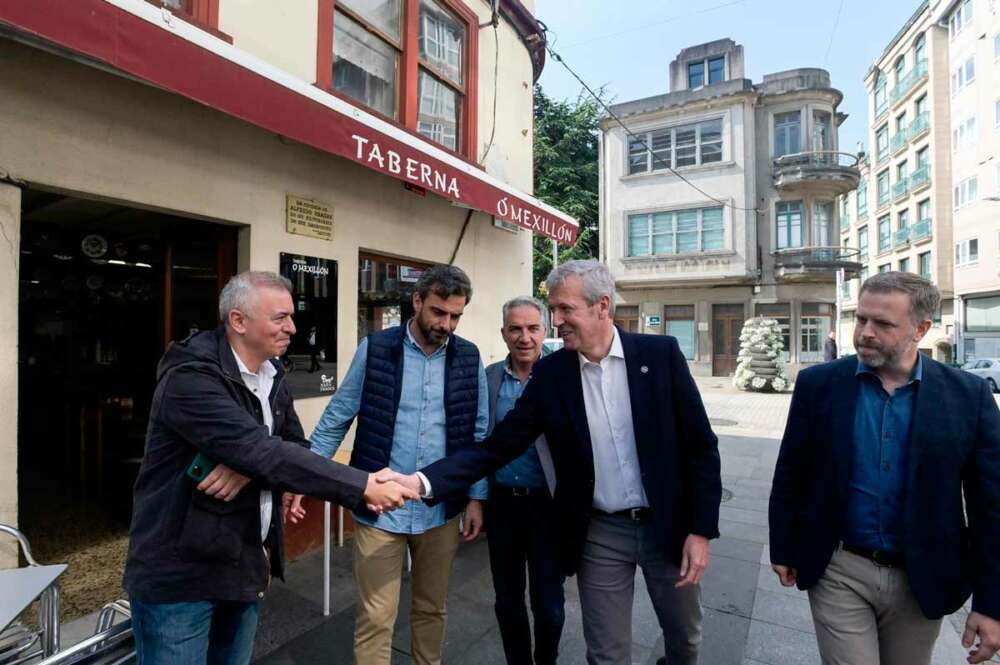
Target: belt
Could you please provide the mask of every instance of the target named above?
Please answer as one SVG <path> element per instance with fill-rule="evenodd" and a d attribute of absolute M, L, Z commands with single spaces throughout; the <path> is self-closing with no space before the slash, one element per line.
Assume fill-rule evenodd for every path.
<path fill-rule="evenodd" d="M 623 517 L 636 522 L 641 522 L 649 520 L 652 514 L 648 507 L 639 507 L 618 511 L 610 512 L 594 509 L 593 512 L 598 515 L 616 517 Z"/>
<path fill-rule="evenodd" d="M 493 491 L 515 497 L 521 497 L 536 496 L 549 493 L 547 487 L 523 487 L 507 486 L 498 484 L 494 484 Z"/>
<path fill-rule="evenodd" d="M 858 547 L 844 543 L 842 549 L 856 555 L 867 559 L 881 566 L 896 567 L 903 567 L 904 563 L 904 558 L 902 553 L 882 550 L 874 550 Z"/>

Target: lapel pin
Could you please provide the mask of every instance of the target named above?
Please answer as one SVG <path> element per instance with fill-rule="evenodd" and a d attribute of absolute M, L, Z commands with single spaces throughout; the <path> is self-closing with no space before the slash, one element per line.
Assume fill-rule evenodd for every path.
<path fill-rule="evenodd" d="M 645 374 L 648 373 L 649 369 L 647 366 L 644 365 L 640 367 L 640 369 L 641 373 Z"/>

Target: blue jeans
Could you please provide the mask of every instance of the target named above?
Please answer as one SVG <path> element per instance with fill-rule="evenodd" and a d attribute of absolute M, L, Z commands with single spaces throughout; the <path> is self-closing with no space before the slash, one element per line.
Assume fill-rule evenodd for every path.
<path fill-rule="evenodd" d="M 207 601 L 172 603 L 145 603 L 132 599 L 131 603 L 132 619 L 139 665 L 246 665 L 250 663 L 258 616 L 258 603 Z"/>
<path fill-rule="evenodd" d="M 527 496 L 513 496 L 509 488 L 493 485 L 487 505 L 487 521 L 490 562 L 495 592 L 495 610 L 508 665 L 555 665 L 565 617 L 563 584 L 565 579 L 558 563 L 552 525 L 552 500 L 546 490 L 535 490 Z M 524 601 L 526 583 L 530 580 L 529 595 L 534 623 L 534 650 L 527 611 Z"/>

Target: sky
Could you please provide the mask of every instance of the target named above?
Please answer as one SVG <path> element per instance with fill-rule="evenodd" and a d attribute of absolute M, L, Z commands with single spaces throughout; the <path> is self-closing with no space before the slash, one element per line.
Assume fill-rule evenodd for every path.
<path fill-rule="evenodd" d="M 867 149 L 867 94 L 863 80 L 867 70 L 919 4 L 920 0 L 607 0 L 536 0 L 535 15 L 548 26 L 550 44 L 591 88 L 603 86 L 613 102 L 624 102 L 669 92 L 669 64 L 682 48 L 727 37 L 744 46 L 746 77 L 759 84 L 764 74 L 802 67 L 817 67 L 829 70 L 833 86 L 845 94 L 839 110 L 850 115 L 840 129 L 840 150 L 853 153 L 857 142 L 864 139 Z M 539 82 L 546 94 L 557 99 L 575 99 L 582 89 L 562 65 L 548 57 Z"/>

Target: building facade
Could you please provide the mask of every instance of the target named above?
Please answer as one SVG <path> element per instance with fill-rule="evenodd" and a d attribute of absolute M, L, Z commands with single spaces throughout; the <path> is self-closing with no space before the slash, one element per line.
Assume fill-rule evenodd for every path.
<path fill-rule="evenodd" d="M 670 93 L 615 105 L 610 109 L 628 128 L 628 132 L 612 116 L 603 119 L 600 161 L 600 256 L 613 273 L 617 288 L 617 320 L 628 329 L 676 336 L 695 374 L 725 376 L 734 373 L 743 321 L 758 314 L 776 318 L 784 329 L 785 355 L 793 374 L 802 366 L 821 361 L 824 340 L 834 325 L 836 273 L 841 269 L 851 273 L 860 267 L 837 240 L 838 216 L 837 198 L 858 185 L 857 157 L 839 152 L 837 128 L 844 118 L 836 110 L 842 98 L 823 69 L 799 69 L 765 75 L 759 84 L 745 78 L 743 47 L 727 39 L 683 49 L 670 67 Z"/>
<path fill-rule="evenodd" d="M 980 358 L 1000 358 L 1000 3 L 989 0 L 954 0 L 937 4 L 934 14 L 935 21 L 948 36 L 951 94 L 951 184 L 953 215 L 954 296 L 956 359 L 963 363 Z"/>
<path fill-rule="evenodd" d="M 306 433 L 312 429 L 364 334 L 407 320 L 413 284 L 429 264 L 453 262 L 467 271 L 476 290 L 459 332 L 478 343 L 487 363 L 506 353 L 498 333 L 502 302 L 531 290 L 532 230 L 568 244 L 576 238 L 576 221 L 532 198 L 533 84 L 544 62 L 544 36 L 528 1 L 434 0 L 247 2 L 240 0 L 16 0 L 0 4 L 0 249 L 8 259 L 0 263 L 0 416 L 0 519 L 43 539 L 56 501 L 126 525 L 159 356 L 169 342 L 217 325 L 217 291 L 233 273 L 248 269 L 281 271 L 294 282 L 298 333 L 284 362 Z M 317 544 L 323 536 L 315 522 L 298 530 Z M 506 112 L 487 113 L 496 94 Z"/>

